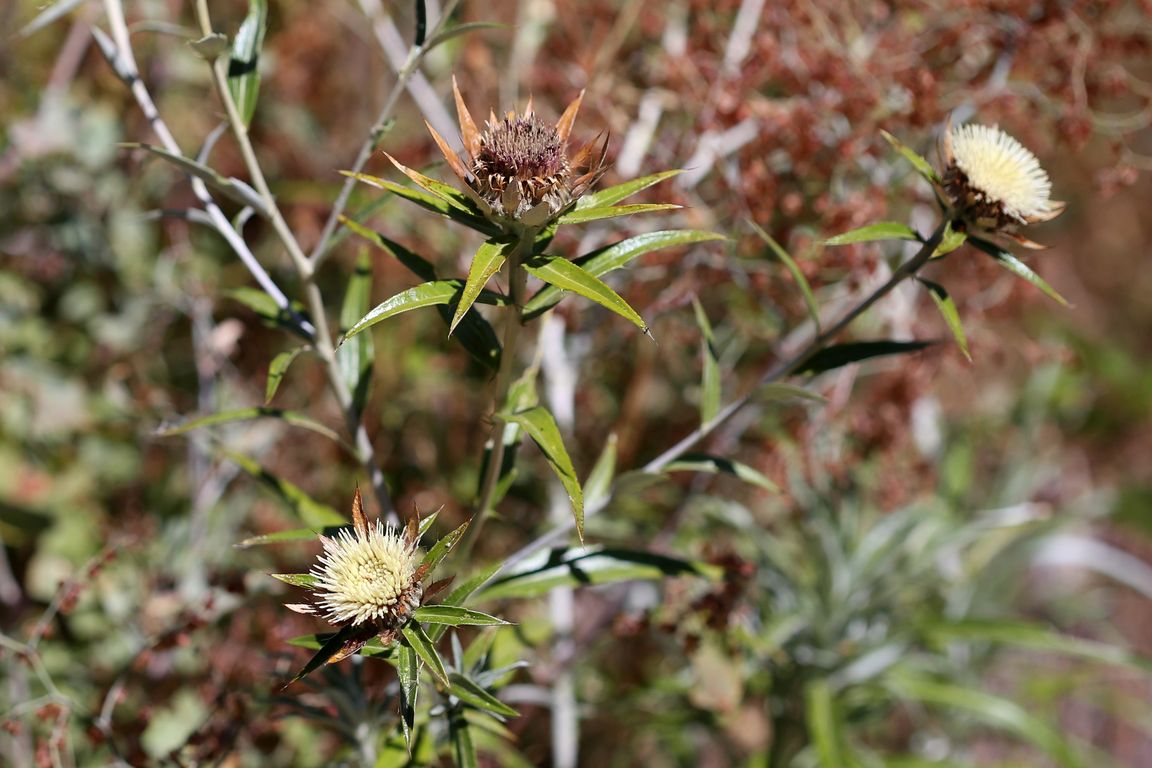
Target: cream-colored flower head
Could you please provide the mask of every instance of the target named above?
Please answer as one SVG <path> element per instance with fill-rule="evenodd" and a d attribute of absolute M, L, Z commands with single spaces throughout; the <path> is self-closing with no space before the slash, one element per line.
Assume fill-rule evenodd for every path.
<path fill-rule="evenodd" d="M 942 148 L 944 167 L 942 186 L 957 218 L 985 233 L 1003 235 L 1026 245 L 1035 245 L 1015 235 L 1015 229 L 1022 225 L 1052 220 L 1064 210 L 1064 204 L 1050 199 L 1051 181 L 1035 156 L 1015 139 L 997 128 L 981 125 L 962 125 L 946 131 Z"/>
<path fill-rule="evenodd" d="M 356 624 L 394 620 L 406 616 L 419 605 L 421 590 L 414 577 L 421 562 L 414 542 L 409 542 L 402 533 L 376 519 L 375 525 L 353 532 L 343 528 L 336 537 L 321 537 L 324 553 L 310 572 L 316 577 L 314 592 L 318 607 L 332 624 Z"/>

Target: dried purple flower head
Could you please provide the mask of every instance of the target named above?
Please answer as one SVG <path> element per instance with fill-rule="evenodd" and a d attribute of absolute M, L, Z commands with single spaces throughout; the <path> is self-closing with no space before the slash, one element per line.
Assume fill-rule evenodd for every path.
<path fill-rule="evenodd" d="M 535 112 L 530 99 L 523 114 L 510 111 L 501 119 L 491 112 L 482 132 L 478 130 L 465 104 L 454 78 L 453 85 L 465 157 L 459 157 L 429 124 L 429 130 L 451 168 L 464 183 L 464 190 L 488 217 L 500 223 L 517 222 L 526 226 L 541 227 L 558 215 L 590 188 L 603 175 L 607 138 L 590 140 L 572 155 L 568 154 L 568 139 L 583 96 L 583 92 L 570 104 L 555 125 L 544 121 Z"/>

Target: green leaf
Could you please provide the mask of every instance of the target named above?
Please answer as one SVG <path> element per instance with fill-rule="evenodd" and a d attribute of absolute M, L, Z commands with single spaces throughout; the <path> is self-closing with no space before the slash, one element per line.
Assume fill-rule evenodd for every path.
<path fill-rule="evenodd" d="M 940 178 L 929 162 L 920 155 L 890 133 L 882 130 L 881 134 L 890 145 L 895 149 L 913 166 L 920 175 L 933 184 L 940 184 Z"/>
<path fill-rule="evenodd" d="M 617 446 L 618 441 L 616 433 L 610 433 L 601 453 L 583 485 L 586 506 L 590 508 L 596 508 L 608 500 L 616 468 Z"/>
<path fill-rule="evenodd" d="M 424 662 L 440 683 L 446 687 L 450 686 L 446 669 L 434 645 L 419 623 L 410 622 L 401 629 L 402 636 L 406 643 Z"/>
<path fill-rule="evenodd" d="M 952 622 L 937 622 L 924 626 L 923 631 L 936 643 L 961 642 L 984 642 L 1033 650 L 1056 653 L 1097 663 L 1117 666 L 1152 674 L 1152 659 L 1112 644 L 1066 635 L 1042 626 L 1025 622 L 967 620 Z"/>
<path fill-rule="evenodd" d="M 661 471 L 665 473 L 682 472 L 701 472 L 713 474 L 723 473 L 731 475 L 743 481 L 772 492 L 779 492 L 779 487 L 763 474 L 745 464 L 733 460 L 706 454 L 684 454 L 681 458 L 664 466 Z"/>
<path fill-rule="evenodd" d="M 270 363 L 266 386 L 265 406 L 272 401 L 288 369 L 297 356 L 309 348 L 302 346 L 277 354 Z"/>
<path fill-rule="evenodd" d="M 757 399 L 765 401 L 796 399 L 802 399 L 817 403 L 823 403 L 827 402 L 826 398 L 804 387 L 778 382 L 773 382 L 761 386 L 756 393 Z"/>
<path fill-rule="evenodd" d="M 331 526 L 320 529 L 305 528 L 282 531 L 250 537 L 241 541 L 233 546 L 243 549 L 258 546 L 271 545 L 289 542 L 304 541 L 315 541 L 318 533 L 330 537 L 338 534 L 340 530 L 348 526 L 345 525 Z"/>
<path fill-rule="evenodd" d="M 532 408 L 509 415 L 507 419 L 520 425 L 539 447 L 569 496 L 572 506 L 578 538 L 583 542 L 584 518 L 583 494 L 573 465 L 564 445 L 557 425 L 551 413 L 542 406 Z"/>
<path fill-rule="evenodd" d="M 419 686 L 419 660 L 415 651 L 409 646 L 401 644 L 396 655 L 396 663 L 401 692 L 401 715 L 406 744 L 411 744 L 411 731 L 414 725 L 415 717 L 415 710 Z"/>
<path fill-rule="evenodd" d="M 452 333 L 478 297 L 490 278 L 498 271 L 506 259 L 509 251 L 518 245 L 513 242 L 500 242 L 489 240 L 480 246 L 472 260 L 467 280 L 464 286 L 452 320 L 449 326 L 449 336 Z"/>
<path fill-rule="evenodd" d="M 365 330 L 391 317 L 413 310 L 429 306 L 452 305 L 462 297 L 464 282 L 460 280 L 438 280 L 419 285 L 401 292 L 379 304 L 352 325 L 345 334 L 341 345 Z M 484 304 L 503 306 L 507 304 L 507 297 L 482 288 L 475 300 Z"/>
<path fill-rule="evenodd" d="M 476 747 L 471 734 L 471 727 L 467 720 L 461 715 L 455 715 L 450 718 L 449 735 L 453 745 L 453 750 L 456 768 L 479 768 L 479 761 Z"/>
<path fill-rule="evenodd" d="M 268 210 L 262 197 L 248 184 L 233 177 L 225 177 L 203 164 L 184 156 L 171 153 L 164 149 L 146 144 L 129 142 L 120 144 L 121 147 L 128 149 L 141 149 L 166 160 L 188 174 L 203 180 L 208 186 L 235 201 L 252 208 L 263 216 L 268 216 Z"/>
<path fill-rule="evenodd" d="M 301 574 L 278 574 L 274 573 L 270 576 L 278 580 L 291 585 L 308 589 L 314 589 L 317 583 L 318 577 L 312 574 L 303 573 Z"/>
<path fill-rule="evenodd" d="M 474 681 L 462 674 L 454 672 L 449 675 L 451 686 L 448 692 L 464 703 L 503 717 L 516 717 L 520 714 L 514 709 L 505 704 Z"/>
<path fill-rule="evenodd" d="M 831 237 L 822 242 L 827 246 L 836 246 L 882 240 L 905 240 L 923 242 L 923 238 L 914 230 L 901 222 L 883 221 Z"/>
<path fill-rule="evenodd" d="M 715 566 L 642 551 L 616 548 L 589 549 L 581 547 L 569 549 L 558 548 L 542 552 L 518 565 L 515 570 L 487 584 L 479 593 L 483 599 L 530 598 L 546 594 L 558 586 L 576 587 L 635 580 L 657 580 L 669 577 L 692 575 L 714 580 L 719 579 L 723 571 Z"/>
<path fill-rule="evenodd" d="M 263 43 L 266 25 L 267 5 L 266 0 L 249 0 L 248 14 L 240 26 L 232 45 L 227 76 L 228 88 L 245 126 L 250 125 L 256 106 L 260 84 L 259 59 Z"/>
<path fill-rule="evenodd" d="M 345 626 L 329 638 L 321 648 L 293 678 L 284 687 L 299 680 L 325 664 L 343 648 L 346 642 L 352 639 L 357 631 L 355 626 Z"/>
<path fill-rule="evenodd" d="M 304 525 L 317 529 L 332 526 L 346 525 L 349 521 L 333 508 L 315 501 L 301 489 L 293 484 L 278 477 L 250 458 L 227 451 L 220 452 L 271 491 L 287 506 Z"/>
<path fill-rule="evenodd" d="M 969 238 L 968 242 L 990 256 L 1006 269 L 1036 286 L 1049 297 L 1067 307 L 1069 303 L 1046 282 L 1015 256 L 991 243 L 975 238 Z"/>
<path fill-rule="evenodd" d="M 636 325 L 646 334 L 651 335 L 648 326 L 636 311 L 611 288 L 598 278 L 575 264 L 562 258 L 543 255 L 535 257 L 523 265 L 525 270 L 552 286 L 575 293 L 591 300 L 618 314 Z"/>
<path fill-rule="evenodd" d="M 509 622 L 482 612 L 451 605 L 438 604 L 418 607 L 413 614 L 414 619 L 421 622 L 451 626 L 478 626 L 507 625 Z"/>
<path fill-rule="evenodd" d="M 725 240 L 724 236 L 716 233 L 696 230 L 664 230 L 631 237 L 576 259 L 575 263 L 591 275 L 598 277 L 622 267 L 639 256 L 662 248 L 708 241 Z M 563 289 L 549 284 L 539 291 L 524 307 L 523 315 L 526 320 L 536 317 L 559 302 L 563 297 Z"/>
<path fill-rule="evenodd" d="M 578 224 L 598 220 L 632 215 L 641 213 L 666 210 L 678 209 L 682 206 L 671 204 L 636 204 L 624 206 L 605 206 L 592 208 L 584 207 L 577 207 L 567 214 L 561 216 L 558 220 L 558 224 Z"/>
<path fill-rule="evenodd" d="M 437 277 L 434 266 L 427 260 L 400 244 L 350 218 L 342 216 L 340 220 L 342 224 L 354 233 L 374 244 L 396 259 L 423 281 L 435 281 Z"/>
<path fill-rule="evenodd" d="M 607 207 L 611 206 L 640 191 L 683 172 L 681 169 L 675 169 L 658 173 L 636 179 L 598 191 L 580 198 L 576 205 L 576 210 Z"/>
<path fill-rule="evenodd" d="M 18 37 L 27 37 L 65 16 L 87 0 L 58 0 L 57 2 L 37 5 L 40 11 L 34 19 L 19 30 Z"/>
<path fill-rule="evenodd" d="M 335 354 L 344 380 L 353 398 L 353 406 L 358 415 L 363 413 L 370 390 L 374 359 L 374 347 L 371 335 L 363 335 L 348 343 L 341 343 Z M 363 251 L 358 258 L 353 275 L 348 282 L 340 316 L 340 329 L 347 341 L 347 331 L 367 312 L 371 297 L 372 279 L 371 259 L 367 251 Z"/>
<path fill-rule="evenodd" d="M 291 310 L 279 307 L 274 299 L 262 290 L 248 287 L 242 287 L 225 291 L 225 295 L 243 304 L 254 312 L 270 326 L 286 330 L 302 338 L 307 341 L 311 341 L 311 335 L 300 325 L 299 318 L 304 315 L 303 308 L 294 302 Z"/>
<path fill-rule="evenodd" d="M 931 258 L 935 259 L 940 258 L 958 249 L 967 241 L 968 237 L 966 232 L 952 229 L 952 222 L 946 222 L 945 229 L 940 243 L 936 248 Z"/>
<path fill-rule="evenodd" d="M 424 557 L 421 564 L 425 569 L 426 574 L 432 574 L 438 566 L 464 534 L 471 523 L 470 519 L 437 541 Z"/>
<path fill-rule="evenodd" d="M 1081 764 L 1070 746 L 1058 732 L 1014 702 L 992 693 L 904 673 L 887 676 L 888 685 L 900 696 L 936 706 L 963 711 L 983 722 L 1013 733 L 1040 748 L 1056 760 L 1059 765 L 1072 768 Z"/>
<path fill-rule="evenodd" d="M 327 438 L 349 450 L 340 436 L 330 428 L 300 413 L 272 407 L 260 406 L 215 413 L 176 425 L 157 430 L 157 436 L 168 437 L 181 435 L 196 429 L 233 422 L 250 420 L 258 418 L 273 418 L 281 420 L 290 425 L 310 430 Z"/>
<path fill-rule="evenodd" d="M 333 637 L 335 633 L 319 633 L 299 636 L 290 639 L 286 642 L 291 646 L 315 650 L 320 649 Z M 376 637 L 367 641 L 363 647 L 358 651 L 359 655 L 370 657 L 389 655 L 393 649 L 393 645 L 384 646 Z M 399 649 L 405 647 L 398 644 Z"/>
<path fill-rule="evenodd" d="M 843 721 L 833 696 L 833 692 L 827 680 L 822 678 L 811 681 L 805 688 L 806 712 L 806 722 L 821 766 L 834 766 L 846 768 L 856 762 L 847 759 L 843 731 Z"/>
<path fill-rule="evenodd" d="M 818 332 L 820 328 L 820 318 L 819 309 L 809 283 L 796 262 L 779 243 L 757 224 L 749 219 L 750 223 L 759 236 L 766 242 L 771 250 L 784 265 L 791 275 L 802 293 L 809 314 Z"/>
<path fill-rule="evenodd" d="M 881 341 L 872 341 L 850 342 L 828 347 L 815 354 L 797 370 L 797 373 L 820 373 L 873 357 L 912 353 L 930 346 L 935 342 L 879 340 Z"/>
<path fill-rule="evenodd" d="M 930 295 L 945 321 L 959 347 L 966 358 L 971 362 L 972 359 L 956 305 L 944 288 L 937 283 L 921 278 L 917 278 L 928 290 Z"/>
<path fill-rule="evenodd" d="M 449 198 L 404 186 L 393 182 L 366 174 L 340 171 L 345 175 L 375 187 L 392 193 L 426 209 L 445 216 L 455 221 L 492 237 L 501 236 L 501 229 L 485 219 L 472 215 L 461 209 L 457 201 Z"/>
<path fill-rule="evenodd" d="M 711 325 L 702 306 L 697 298 L 693 296 L 693 306 L 697 324 L 701 331 L 702 367 L 700 410 L 701 425 L 710 422 L 720 410 L 722 396 L 719 365 L 719 358 Z"/>
<path fill-rule="evenodd" d="M 509 26 L 504 24 L 487 22 L 468 22 L 443 29 L 424 42 L 422 50 L 425 54 L 440 45 L 458 36 L 475 31 L 490 29 L 503 29 Z"/>

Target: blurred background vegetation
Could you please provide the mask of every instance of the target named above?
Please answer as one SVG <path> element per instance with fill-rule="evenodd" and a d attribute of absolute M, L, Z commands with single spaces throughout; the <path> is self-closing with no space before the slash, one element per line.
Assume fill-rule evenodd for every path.
<path fill-rule="evenodd" d="M 576 591 L 572 643 L 558 647 L 544 600 L 493 601 L 487 608 L 520 622 L 495 645 L 501 663 L 530 660 L 501 694 L 523 714 L 481 750 L 484 764 L 552 764 L 548 691 L 558 678 L 572 679 L 581 709 L 580 765 L 898 764 L 917 765 L 1152 765 L 1151 681 L 1121 649 L 1152 657 L 1152 301 L 1152 218 L 1152 4 L 1145 2 L 813 2 L 508 0 L 460 5 L 457 21 L 503 24 L 455 38 L 429 54 L 380 144 L 413 168 L 435 159 L 422 119 L 451 122 L 449 87 L 454 72 L 473 111 L 520 106 L 528 95 L 551 117 L 586 87 L 577 138 L 611 132 L 609 183 L 673 167 L 688 170 L 647 198 L 685 205 L 675 216 L 624 225 L 623 234 L 675 225 L 719 230 L 731 243 L 650 253 L 614 286 L 651 322 L 657 346 L 603 311 L 565 303 L 558 310 L 579 384 L 569 449 L 583 478 L 614 432 L 619 468 L 637 467 L 695 427 L 701 352 L 693 296 L 711 319 L 729 396 L 754 380 L 807 315 L 793 279 L 746 223 L 758 223 L 794 254 L 822 305 L 834 305 L 885 273 L 894 245 L 822 249 L 821 239 L 882 218 L 929 223 L 931 196 L 879 137 L 883 128 L 927 153 L 946 116 L 1000 125 L 1040 156 L 1069 212 L 1032 236 L 1052 246 L 1029 262 L 1074 305 L 1060 308 L 967 248 L 932 269 L 960 306 L 975 362 L 950 345 L 827 373 L 812 385 L 824 402 L 766 399 L 714 435 L 708 447 L 765 473 L 780 493 L 705 474 L 620 496 L 588 529 L 592 540 L 638 545 L 722 566 L 722 580 L 610 585 Z M 330 671 L 308 691 L 279 694 L 279 684 L 306 656 L 284 641 L 317 628 L 280 608 L 287 592 L 267 572 L 301 570 L 316 548 L 235 549 L 243 538 L 299 526 L 282 504 L 220 452 L 242 452 L 335 508 L 346 508 L 359 468 L 324 438 L 265 420 L 219 430 L 213 438 L 157 437 L 157 428 L 192 415 L 262 404 L 268 363 L 292 341 L 229 295 L 251 279 L 215 234 L 183 218 L 155 216 L 196 202 L 181 174 L 117 143 L 152 140 L 148 125 L 91 40 L 104 6 L 72 1 L 63 17 L 21 35 L 43 4 L 17 0 L 0 9 L 0 591 L 4 668 L 0 753 L 5 764 L 130 764 L 325 765 L 355 759 L 342 674 L 388 681 L 387 666 Z M 381 106 L 416 26 L 411 3 L 272 0 L 252 139 L 279 202 L 305 248 L 315 242 L 341 181 Z M 434 313 L 409 313 L 379 328 L 368 425 L 400 509 L 442 510 L 445 531 L 468 517 L 487 421 L 490 375 L 449 340 Z M 184 151 L 194 152 L 222 118 L 203 63 L 183 41 L 195 35 L 189 4 L 147 0 L 127 7 L 141 73 Z M 372 219 L 374 227 L 458 275 L 477 242 L 465 232 L 400 202 L 387 202 Z M 548 527 L 546 468 L 522 474 L 477 547 L 480 562 L 496 562 Z M 948 338 L 927 299 L 910 290 L 893 295 L 855 326 L 860 337 Z M 319 365 L 300 360 L 273 402 L 340 425 Z M 263 222 L 249 222 L 244 237 L 290 296 L 294 273 Z M 319 277 L 335 305 L 362 245 L 345 239 Z M 376 301 L 414 283 L 394 261 L 372 252 Z M 1097 644 L 1053 647 L 1027 639 L 1021 620 Z M 225 176 L 247 176 L 235 145 L 225 136 L 211 163 Z M 245 3 L 211 3 L 216 27 L 232 35 L 246 13 Z M 355 710 L 392 728 L 394 705 L 383 693 Z M 946 637 L 944 620 L 971 620 L 967 638 Z M 381 154 L 366 170 L 394 177 Z M 353 210 L 377 198 L 358 191 Z"/>

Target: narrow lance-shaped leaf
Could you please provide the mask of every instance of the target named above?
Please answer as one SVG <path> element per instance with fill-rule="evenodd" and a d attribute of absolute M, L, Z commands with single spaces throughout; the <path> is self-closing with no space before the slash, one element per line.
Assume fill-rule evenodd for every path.
<path fill-rule="evenodd" d="M 281 420 L 290 425 L 307 429 L 328 438 L 347 450 L 350 450 L 341 437 L 330 428 L 302 414 L 292 411 L 263 406 L 240 409 L 212 414 L 158 430 L 157 435 L 165 437 L 177 436 L 200 428 L 260 418 L 272 418 Z"/>
<path fill-rule="evenodd" d="M 564 259 L 545 255 L 535 257 L 523 265 L 527 271 L 552 286 L 575 293 L 591 300 L 618 314 L 636 325 L 646 334 L 651 335 L 648 327 L 641 316 L 621 297 L 611 288 L 598 278 L 575 264 Z"/>
<path fill-rule="evenodd" d="M 947 222 L 945 228 L 942 238 L 932 255 L 933 259 L 941 258 L 958 249 L 967 241 L 968 237 L 967 233 L 961 230 L 955 230 L 952 226 L 952 222 Z"/>
<path fill-rule="evenodd" d="M 576 210 L 605 207 L 614 205 L 624 199 L 662 181 L 682 173 L 680 169 L 670 170 L 631 180 L 581 197 L 577 203 Z"/>
<path fill-rule="evenodd" d="M 920 234 L 908 226 L 902 223 L 889 221 L 882 221 L 843 233 L 824 240 L 824 246 L 837 246 L 883 240 L 899 240 L 922 241 Z"/>
<path fill-rule="evenodd" d="M 649 212 L 677 209 L 682 206 L 671 204 L 636 204 L 623 206 L 606 206 L 591 208 L 577 208 L 559 218 L 558 223 L 563 224 L 576 224 Z"/>
<path fill-rule="evenodd" d="M 437 541 L 424 557 L 420 567 L 424 574 L 431 574 L 447 555 L 459 540 L 470 525 L 470 521 L 467 521 Z"/>
<path fill-rule="evenodd" d="M 393 257 L 422 280 L 431 282 L 436 280 L 437 276 L 433 265 L 426 259 L 400 244 L 350 218 L 342 216 L 339 220 L 347 229 L 377 246 Z"/>
<path fill-rule="evenodd" d="M 421 622 L 451 626 L 486 626 L 505 625 L 509 623 L 501 619 L 482 612 L 455 606 L 437 604 L 418 607 L 413 614 L 414 619 Z"/>
<path fill-rule="evenodd" d="M 244 305 L 253 311 L 268 325 L 286 330 L 302 338 L 306 341 L 311 341 L 311 335 L 301 323 L 305 315 L 302 307 L 295 303 L 289 308 L 284 308 L 277 305 L 276 300 L 262 290 L 248 287 L 241 287 L 226 291 L 225 295 Z"/>
<path fill-rule="evenodd" d="M 220 452 L 270 490 L 290 509 L 304 525 L 317 528 L 347 524 L 346 518 L 331 507 L 315 501 L 303 490 L 291 483 L 278 477 L 255 461 L 242 455 L 224 451 Z"/>
<path fill-rule="evenodd" d="M 309 348 L 302 346 L 277 354 L 270 363 L 266 385 L 265 400 L 266 405 L 271 402 L 290 366 L 299 354 Z"/>
<path fill-rule="evenodd" d="M 617 445 L 618 441 L 616 433 L 610 433 L 601 453 L 586 480 L 583 487 L 586 505 L 590 508 L 595 508 L 606 501 L 611 489 L 616 469 Z"/>
<path fill-rule="evenodd" d="M 285 684 L 285 688 L 309 674 L 325 664 L 334 663 L 358 651 L 376 633 L 372 627 L 364 625 L 350 625 L 342 628 L 328 640 L 321 648 L 297 674 Z"/>
<path fill-rule="evenodd" d="M 456 768 L 479 768 L 479 760 L 475 744 L 472 737 L 470 725 L 462 713 L 453 715 L 450 720 L 449 735 L 452 742 Z"/>
<path fill-rule="evenodd" d="M 401 716 L 406 745 L 411 743 L 411 730 L 414 725 L 415 709 L 419 686 L 419 659 L 414 650 L 409 646 L 400 644 L 397 653 L 397 669 L 401 690 Z"/>
<path fill-rule="evenodd" d="M 932 341 L 905 341 L 882 340 L 872 341 L 849 342 L 828 347 L 815 354 L 797 370 L 797 373 L 820 373 L 874 357 L 912 353 L 933 345 Z"/>
<path fill-rule="evenodd" d="M 500 268 L 504 262 L 510 249 L 517 247 L 515 242 L 498 242 L 490 240 L 480 246 L 473 258 L 461 296 L 449 327 L 450 336 L 476 300 L 488 281 Z"/>
<path fill-rule="evenodd" d="M 230 55 L 227 78 L 229 91 L 244 124 L 249 126 L 256 107 L 260 81 L 259 60 L 264 38 L 267 13 L 267 0 L 249 0 L 249 10 L 234 39 Z"/>
<path fill-rule="evenodd" d="M 702 425 L 709 422 L 718 414 L 721 404 L 721 389 L 718 353 L 715 347 L 715 341 L 711 325 L 702 306 L 697 298 L 693 296 L 693 306 L 697 324 L 701 331 L 702 369 L 700 405 L 700 417 Z"/>
<path fill-rule="evenodd" d="M 946 290 L 937 283 L 920 278 L 917 278 L 927 289 L 957 343 L 965 357 L 970 361 L 972 360 L 958 310 L 954 302 Z"/>
<path fill-rule="evenodd" d="M 467 704 L 503 717 L 517 717 L 519 713 L 514 709 L 505 704 L 471 679 L 461 674 L 453 672 L 449 675 L 451 683 L 449 693 Z"/>
<path fill-rule="evenodd" d="M 747 465 L 737 461 L 707 454 L 685 454 L 677 460 L 668 464 L 661 471 L 665 473 L 684 472 L 701 472 L 713 474 L 729 474 L 743 481 L 775 493 L 779 490 L 775 483 L 758 471 Z"/>
<path fill-rule="evenodd" d="M 343 171 L 341 173 L 378 188 L 392 193 L 433 212 L 441 214 L 455 221 L 492 237 L 501 235 L 500 229 L 486 220 L 472 215 L 461 209 L 456 203 L 441 196 L 417 189 L 414 189 L 366 174 Z"/>
<path fill-rule="evenodd" d="M 920 155 L 890 133 L 882 130 L 881 133 L 885 140 L 905 158 L 916 170 L 925 179 L 935 184 L 941 183 L 939 177 L 932 165 Z"/>
<path fill-rule="evenodd" d="M 430 306 L 451 305 L 462 297 L 464 282 L 459 280 L 437 280 L 409 288 L 382 302 L 356 321 L 346 332 L 341 345 L 371 327 L 389 318 L 417 309 Z M 483 288 L 476 297 L 476 302 L 492 305 L 507 305 L 507 299 L 501 295 Z"/>
<path fill-rule="evenodd" d="M 176 166 L 186 173 L 201 179 L 210 187 L 239 203 L 250 207 L 266 217 L 268 212 L 264 201 L 250 185 L 233 177 L 225 177 L 203 164 L 189 158 L 169 152 L 164 149 L 146 144 L 129 142 L 119 145 L 127 149 L 141 149 L 164 159 Z"/>
<path fill-rule="evenodd" d="M 446 687 L 450 685 L 444 664 L 433 644 L 419 623 L 410 622 L 401 629 L 402 635 L 407 644 L 423 661 L 439 682 Z"/>
<path fill-rule="evenodd" d="M 642 255 L 663 248 L 726 239 L 723 235 L 711 232 L 694 230 L 663 230 L 629 238 L 582 256 L 573 262 L 590 274 L 598 277 L 623 266 Z M 563 298 L 564 290 L 556 286 L 548 285 L 543 288 L 525 305 L 523 314 L 526 320 L 536 317 L 559 302 Z"/>
<path fill-rule="evenodd" d="M 998 263 L 1009 271 L 1033 284 L 1048 296 L 1054 300 L 1065 306 L 1069 306 L 1068 301 L 1058 293 L 1045 281 L 1026 265 L 1012 254 L 988 242 L 975 238 L 969 238 L 968 242 L 980 250 L 989 255 Z"/>
<path fill-rule="evenodd" d="M 374 358 L 374 347 L 371 335 L 365 335 L 356 338 L 349 343 L 342 343 L 336 352 L 337 361 L 346 384 L 353 397 L 353 406 L 358 414 L 363 413 L 370 389 Z M 366 249 L 359 255 L 354 272 L 348 283 L 340 316 L 341 333 L 346 333 L 367 312 L 371 297 L 372 278 L 371 259 Z"/>
<path fill-rule="evenodd" d="M 806 720 L 821 766 L 842 766 L 846 768 L 854 764 L 849 762 L 845 752 L 842 716 L 837 707 L 831 687 L 826 679 L 816 679 L 805 686 Z"/>
<path fill-rule="evenodd" d="M 818 332 L 820 328 L 820 318 L 819 309 L 809 283 L 796 262 L 780 244 L 766 231 L 753 221 L 749 220 L 751 225 L 759 236 L 766 242 L 770 249 L 785 266 L 801 291 L 809 315 Z"/>
<path fill-rule="evenodd" d="M 572 462 L 564 445 L 557 425 L 551 413 L 544 407 L 538 406 L 533 408 L 512 414 L 506 418 L 520 425 L 539 447 L 569 496 L 572 506 L 578 538 L 583 542 L 584 522 L 584 511 L 583 494 Z"/>

